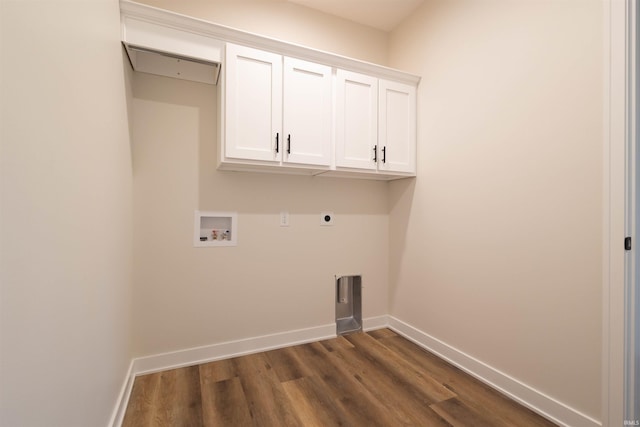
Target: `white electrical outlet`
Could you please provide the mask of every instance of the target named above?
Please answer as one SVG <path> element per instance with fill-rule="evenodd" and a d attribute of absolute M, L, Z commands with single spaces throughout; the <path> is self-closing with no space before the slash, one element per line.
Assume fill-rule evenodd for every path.
<path fill-rule="evenodd" d="M 320 217 L 320 225 L 325 226 L 330 226 L 334 225 L 334 213 L 332 212 L 321 212 Z"/>
<path fill-rule="evenodd" d="M 289 225 L 289 212 L 287 211 L 281 211 L 280 214 L 280 226 L 283 227 L 288 227 Z"/>

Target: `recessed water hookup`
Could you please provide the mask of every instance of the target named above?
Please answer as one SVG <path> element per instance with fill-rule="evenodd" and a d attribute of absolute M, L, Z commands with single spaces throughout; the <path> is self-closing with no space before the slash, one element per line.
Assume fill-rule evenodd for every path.
<path fill-rule="evenodd" d="M 195 211 L 194 226 L 194 247 L 229 246 L 237 246 L 237 239 L 238 221 L 236 212 L 223 212 Z"/>

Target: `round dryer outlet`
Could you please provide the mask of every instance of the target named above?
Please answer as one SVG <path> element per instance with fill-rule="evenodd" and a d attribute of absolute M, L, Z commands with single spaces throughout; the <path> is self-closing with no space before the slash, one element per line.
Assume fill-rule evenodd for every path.
<path fill-rule="evenodd" d="M 333 212 L 321 212 L 320 221 L 321 219 L 321 225 L 326 226 L 330 226 L 334 225 L 334 216 Z"/>

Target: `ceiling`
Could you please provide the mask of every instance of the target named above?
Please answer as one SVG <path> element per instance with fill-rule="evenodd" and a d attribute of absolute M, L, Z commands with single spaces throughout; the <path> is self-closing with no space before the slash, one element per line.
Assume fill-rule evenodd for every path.
<path fill-rule="evenodd" d="M 391 31 L 405 18 L 411 14 L 425 0 L 288 0 L 288 1 L 366 25 L 385 31 Z"/>

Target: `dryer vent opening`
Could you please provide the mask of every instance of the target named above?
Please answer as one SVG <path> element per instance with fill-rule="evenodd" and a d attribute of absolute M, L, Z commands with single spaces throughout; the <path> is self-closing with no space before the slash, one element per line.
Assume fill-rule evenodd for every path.
<path fill-rule="evenodd" d="M 337 335 L 344 335 L 356 332 L 362 331 L 362 279 L 360 275 L 354 275 L 352 276 L 342 276 L 336 278 L 336 299 L 335 303 L 336 321 L 336 331 Z"/>

